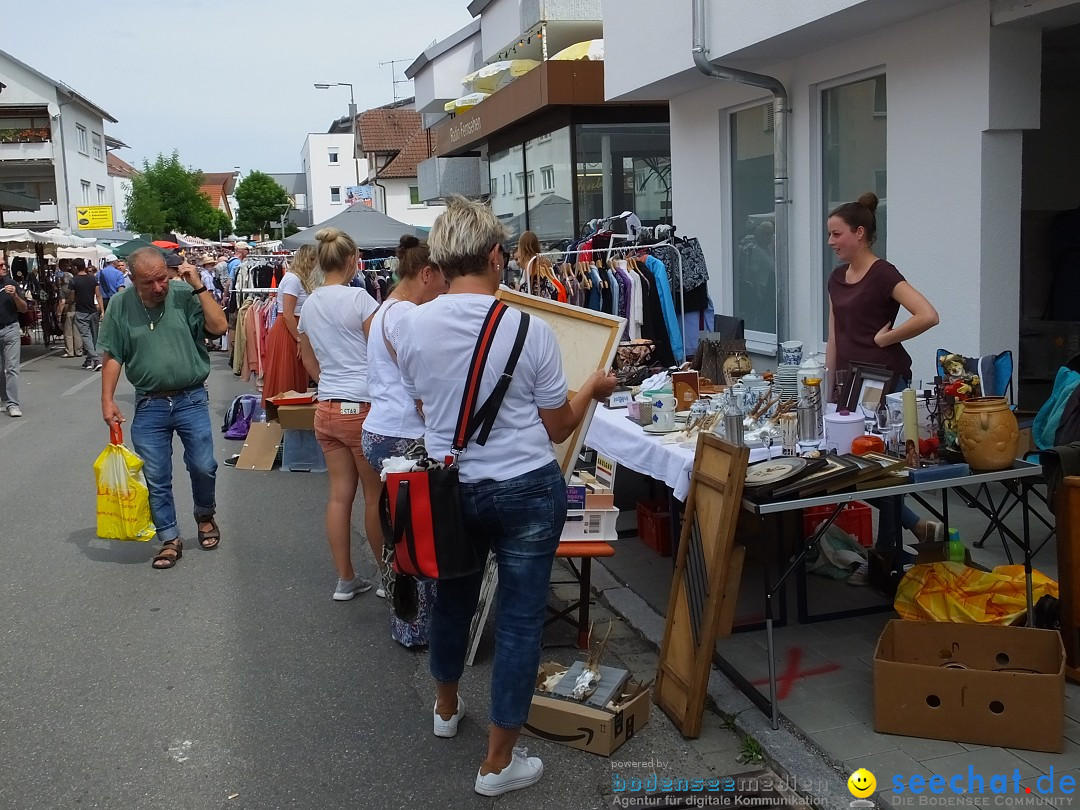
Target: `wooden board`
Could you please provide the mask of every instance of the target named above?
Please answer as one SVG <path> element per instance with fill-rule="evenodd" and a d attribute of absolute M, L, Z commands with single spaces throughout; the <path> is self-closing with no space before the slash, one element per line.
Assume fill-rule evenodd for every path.
<path fill-rule="evenodd" d="M 495 296 L 517 309 L 546 322 L 553 330 L 561 351 L 564 371 L 571 394 L 579 390 L 589 375 L 598 370 L 611 368 L 625 324 L 625 319 L 599 312 L 556 302 L 503 288 Z M 582 423 L 567 440 L 555 448 L 556 456 L 567 479 L 571 474 L 589 426 L 596 403 L 592 402 Z"/>
<path fill-rule="evenodd" d="M 730 635 L 744 555 L 744 549 L 735 550 L 734 541 L 749 453 L 749 448 L 729 444 L 712 435 L 701 435 L 698 442 L 670 598 L 654 694 L 656 704 L 670 717 L 685 737 L 696 738 L 700 732 L 708 679 L 717 637 Z"/>
<path fill-rule="evenodd" d="M 1056 494 L 1057 540 L 1060 630 L 1065 648 L 1067 669 L 1073 670 L 1071 679 L 1075 679 L 1076 669 L 1080 667 L 1080 476 L 1069 476 L 1064 479 Z"/>

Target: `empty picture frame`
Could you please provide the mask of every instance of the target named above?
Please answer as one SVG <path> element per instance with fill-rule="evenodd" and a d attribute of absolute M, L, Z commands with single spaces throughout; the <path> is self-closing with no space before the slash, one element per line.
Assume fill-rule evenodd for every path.
<path fill-rule="evenodd" d="M 871 405 L 875 408 L 885 402 L 885 396 L 894 390 L 897 378 L 895 373 L 884 367 L 855 363 L 851 363 L 848 388 L 843 398 L 844 407 L 851 412 L 859 414 L 861 405 Z"/>

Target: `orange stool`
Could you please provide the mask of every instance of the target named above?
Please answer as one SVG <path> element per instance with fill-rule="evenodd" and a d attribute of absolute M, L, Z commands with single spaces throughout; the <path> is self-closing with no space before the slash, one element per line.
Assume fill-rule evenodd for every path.
<path fill-rule="evenodd" d="M 560 611 L 548 605 L 547 610 L 553 614 L 545 622 L 545 627 L 559 620 L 565 621 L 578 629 L 578 649 L 588 649 L 590 599 L 591 595 L 591 562 L 594 557 L 612 557 L 616 550 L 608 543 L 602 542 L 572 541 L 561 542 L 557 548 L 556 557 L 568 559 L 574 580 L 560 582 L 552 582 L 552 584 L 568 584 L 573 581 L 579 584 L 579 599 Z M 580 558 L 580 568 L 575 567 L 572 558 Z M 577 610 L 576 620 L 571 614 Z"/>

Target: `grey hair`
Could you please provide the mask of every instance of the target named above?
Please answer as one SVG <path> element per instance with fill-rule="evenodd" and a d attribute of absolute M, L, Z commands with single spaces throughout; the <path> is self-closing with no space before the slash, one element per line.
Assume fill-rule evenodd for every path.
<path fill-rule="evenodd" d="M 148 267 L 155 262 L 160 262 L 164 267 L 165 263 L 164 258 L 159 250 L 154 247 L 143 247 L 132 252 L 128 257 L 128 261 L 131 266 L 133 274 L 139 271 L 140 266 L 144 265 Z"/>
<path fill-rule="evenodd" d="M 483 272 L 487 266 L 488 257 L 494 246 L 502 244 L 510 238 L 511 232 L 495 215 L 486 203 L 471 201 L 460 195 L 451 195 L 444 200 L 445 211 L 438 216 L 429 234 L 428 241 L 431 261 L 442 269 L 447 279 Z"/>

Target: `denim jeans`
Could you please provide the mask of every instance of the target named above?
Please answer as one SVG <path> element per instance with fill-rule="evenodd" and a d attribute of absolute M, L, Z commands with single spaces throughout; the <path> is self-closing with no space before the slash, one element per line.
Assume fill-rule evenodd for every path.
<path fill-rule="evenodd" d="M 10 405 L 19 405 L 18 383 L 20 370 L 21 348 L 21 329 L 19 323 L 15 322 L 5 327 L 0 327 L 0 407 L 6 408 Z"/>
<path fill-rule="evenodd" d="M 566 516 L 566 487 L 559 465 L 554 462 L 508 481 L 485 481 L 460 484 L 466 530 L 487 542 L 498 563 L 497 604 L 495 626 L 495 657 L 491 679 L 490 720 L 496 726 L 512 729 L 521 727 L 527 719 L 539 664 L 543 626 L 552 565 Z M 432 617 L 429 646 L 431 675 L 440 683 L 458 682 L 463 672 L 471 620 L 478 602 L 483 572 L 468 577 L 439 581 Z"/>
<path fill-rule="evenodd" d="M 195 521 L 205 521 L 215 514 L 215 488 L 217 464 L 214 455 L 213 434 L 208 405 L 208 393 L 203 385 L 185 390 L 176 396 L 165 398 L 138 397 L 130 432 L 135 451 L 144 460 L 143 470 L 149 490 L 149 501 L 158 539 L 166 542 L 179 536 L 172 485 L 173 471 L 172 457 L 174 432 L 179 435 L 184 448 L 184 462 L 191 478 Z"/>

